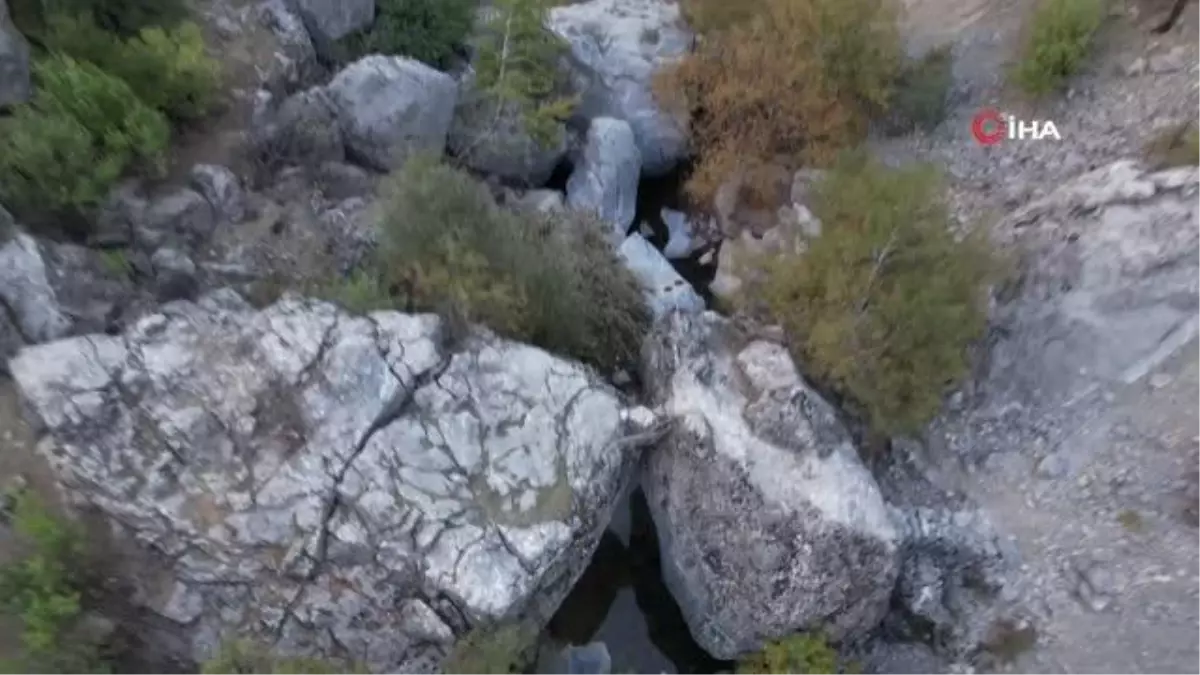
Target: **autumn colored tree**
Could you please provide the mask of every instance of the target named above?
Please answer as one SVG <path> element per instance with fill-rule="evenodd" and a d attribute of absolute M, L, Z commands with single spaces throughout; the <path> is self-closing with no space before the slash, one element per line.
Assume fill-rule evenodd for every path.
<path fill-rule="evenodd" d="M 720 27 L 718 0 L 688 0 L 684 13 L 698 18 L 705 28 L 693 54 L 659 74 L 655 88 L 661 102 L 687 123 L 699 161 L 687 187 L 693 197 L 707 204 L 719 185 L 735 171 L 743 171 L 753 197 L 757 174 L 774 163 L 820 163 L 831 159 L 837 151 L 858 141 L 865 133 L 869 117 L 887 103 L 896 72 L 903 58 L 893 1 L 885 0 L 756 0 L 753 16 L 735 13 L 736 21 Z"/>

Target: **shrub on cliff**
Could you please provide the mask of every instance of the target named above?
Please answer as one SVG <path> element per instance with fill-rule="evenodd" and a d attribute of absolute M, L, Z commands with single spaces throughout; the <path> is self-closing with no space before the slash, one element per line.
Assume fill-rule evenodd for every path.
<path fill-rule="evenodd" d="M 783 157 L 785 165 L 829 161 L 842 147 L 855 144 L 865 133 L 869 117 L 886 105 L 902 54 L 893 3 L 886 0 L 761 0 L 754 15 L 703 36 L 695 52 L 657 77 L 656 90 L 662 103 L 690 123 L 690 134 L 700 160 L 687 186 L 691 195 L 708 204 L 717 187 L 736 170 L 746 171 L 751 192 L 760 182 L 754 176 Z"/>
<path fill-rule="evenodd" d="M 162 168 L 170 131 L 164 116 L 144 104 L 124 82 L 93 65 L 56 54 L 35 64 L 37 91 L 33 101 L 17 107 L 9 118 L 0 120 L 0 199 L 18 211 L 85 211 L 103 199 L 122 174 L 139 167 L 156 173 Z"/>
<path fill-rule="evenodd" d="M 741 675 L 770 674 L 774 673 L 823 674 L 838 672 L 837 653 L 827 642 L 824 636 L 803 633 L 773 641 L 767 644 L 759 651 L 743 658 L 738 663 L 737 672 Z"/>
<path fill-rule="evenodd" d="M 1026 27 L 1027 35 L 1020 60 L 1014 72 L 1015 81 L 1026 93 L 1037 96 L 1047 94 L 1061 87 L 1079 68 L 1090 51 L 1095 34 L 1103 21 L 1108 8 L 1103 0 L 1040 0 Z"/>
<path fill-rule="evenodd" d="M 466 174 L 427 157 L 411 159 L 390 181 L 379 249 L 368 269 L 353 277 L 345 293 L 332 295 L 361 310 L 382 298 L 403 311 L 435 311 L 460 323 L 479 323 L 509 337 L 578 359 L 606 371 L 633 366 L 650 318 L 638 285 L 602 236 L 602 225 L 576 215 L 549 216 L 505 210 L 496 205 L 485 188 Z"/>
<path fill-rule="evenodd" d="M 339 43 L 344 59 L 350 61 L 366 55 L 375 53 L 405 56 L 421 61 L 435 68 L 444 70 L 450 66 L 455 55 L 464 49 L 473 26 L 478 3 L 474 0 L 378 0 L 374 24 L 367 29 L 345 37 Z"/>
<path fill-rule="evenodd" d="M 108 73 L 123 79 L 145 103 L 161 111 L 177 123 L 202 118 L 215 107 L 220 92 L 221 72 L 219 63 L 206 53 L 204 38 L 199 26 L 192 22 L 184 22 L 170 28 L 148 27 L 131 37 L 123 38 L 102 29 L 88 18 L 61 14 L 49 18 L 45 41 L 48 48 L 76 59 L 91 62 Z"/>
<path fill-rule="evenodd" d="M 7 0 L 15 25 L 36 43 L 40 45 L 51 16 L 64 15 L 86 19 L 108 32 L 123 36 L 131 36 L 148 27 L 173 25 L 182 20 L 187 14 L 186 0 Z"/>
<path fill-rule="evenodd" d="M 288 675 L 317 675 L 368 672 L 357 663 L 353 669 L 347 669 L 344 664 L 314 658 L 292 657 L 285 657 L 274 654 L 269 648 L 247 640 L 236 640 L 224 644 L 218 654 L 212 659 L 202 664 L 201 673 L 208 675 L 251 674 Z"/>
<path fill-rule="evenodd" d="M 770 260 L 758 291 L 774 319 L 783 326 L 796 356 L 817 377 L 857 404 L 874 430 L 890 435 L 917 431 L 936 413 L 947 386 L 966 373 L 966 348 L 985 328 L 985 283 L 994 266 L 986 245 L 976 237 L 958 241 L 952 233 L 938 173 L 927 167 L 892 170 L 859 155 L 845 160 L 815 189 L 812 210 L 821 221 L 823 232 L 803 255 L 787 255 Z"/>

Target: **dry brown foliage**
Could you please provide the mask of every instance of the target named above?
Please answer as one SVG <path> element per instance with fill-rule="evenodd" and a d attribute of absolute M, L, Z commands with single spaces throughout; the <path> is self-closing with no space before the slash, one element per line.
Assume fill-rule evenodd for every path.
<path fill-rule="evenodd" d="M 756 0 L 757 13 L 721 30 L 711 30 L 700 40 L 695 52 L 678 64 L 661 72 L 654 86 L 660 102 L 688 125 L 699 161 L 687 187 L 690 195 L 700 203 L 709 204 L 718 186 L 736 171 L 742 171 L 751 193 L 760 181 L 755 178 L 772 162 L 819 164 L 828 162 L 841 149 L 858 141 L 865 132 L 869 115 L 886 105 L 897 67 L 903 62 L 894 6 L 889 0 Z M 690 0 L 690 13 L 700 12 L 714 0 Z"/>

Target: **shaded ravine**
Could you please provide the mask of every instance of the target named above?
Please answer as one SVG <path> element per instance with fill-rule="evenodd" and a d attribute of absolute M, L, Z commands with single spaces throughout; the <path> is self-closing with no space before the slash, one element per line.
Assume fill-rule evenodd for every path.
<path fill-rule="evenodd" d="M 731 670 L 733 663 L 714 659 L 694 641 L 678 606 L 662 579 L 657 535 L 643 491 L 634 485 L 620 502 L 590 564 L 547 626 L 547 635 L 557 643 L 579 645 L 594 641 L 604 641 L 612 657 L 613 673 L 713 673 Z"/>

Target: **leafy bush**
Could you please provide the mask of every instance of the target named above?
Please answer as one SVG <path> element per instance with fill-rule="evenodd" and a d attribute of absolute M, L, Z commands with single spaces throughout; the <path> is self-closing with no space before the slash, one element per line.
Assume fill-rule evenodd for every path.
<path fill-rule="evenodd" d="M 50 48 L 79 60 L 89 61 L 107 72 L 124 80 L 144 102 L 180 122 L 198 119 L 211 111 L 217 102 L 221 80 L 220 64 L 206 53 L 203 35 L 199 26 L 192 22 L 184 22 L 169 29 L 154 27 L 143 29 L 138 35 L 124 39 L 102 29 L 86 18 L 57 15 L 49 19 L 45 42 Z"/>
<path fill-rule="evenodd" d="M 1106 11 L 1105 0 L 1041 0 L 1033 14 L 1027 27 L 1027 37 L 1022 55 L 1014 73 L 1016 83 L 1027 93 L 1037 96 L 1047 94 L 1061 87 L 1070 76 L 1075 73 L 1089 53 L 1094 35 L 1103 21 Z"/>
<path fill-rule="evenodd" d="M 62 15 L 90 19 L 96 25 L 106 31 L 124 36 L 131 36 L 148 27 L 174 25 L 188 15 L 186 0 L 8 0 L 14 22 L 27 35 L 40 45 L 51 16 Z"/>
<path fill-rule="evenodd" d="M 1200 131 L 1189 121 L 1167 127 L 1153 136 L 1146 146 L 1144 152 L 1145 159 L 1154 170 L 1185 166 L 1195 166 L 1200 164 Z"/>
<path fill-rule="evenodd" d="M 281 657 L 271 654 L 269 650 L 250 641 L 240 640 L 225 644 L 218 655 L 202 665 L 201 672 L 207 675 L 220 675 L 244 673 L 249 674 L 294 675 L 319 675 L 352 672 L 366 672 L 360 666 L 348 671 L 344 664 L 336 663 L 313 658 L 291 657 Z"/>
<path fill-rule="evenodd" d="M 378 0 L 375 23 L 368 29 L 348 36 L 340 41 L 346 59 L 351 60 L 373 53 L 404 55 L 443 70 L 450 66 L 454 56 L 463 49 L 474 26 L 477 0 Z"/>
<path fill-rule="evenodd" d="M 5 672 L 107 672 L 102 645 L 87 637 L 79 628 L 83 615 L 82 600 L 87 581 L 79 572 L 85 569 L 82 533 L 71 523 L 56 516 L 30 492 L 23 490 L 10 496 L 13 504 L 11 522 L 26 554 L 15 562 L 0 568 L 0 610 L 15 617 L 21 625 L 20 654 L 16 662 L 3 664 Z"/>
<path fill-rule="evenodd" d="M 35 66 L 38 89 L 33 101 L 16 108 L 11 118 L 0 120 L 0 198 L 19 209 L 83 211 L 100 202 L 126 170 L 138 167 L 161 172 L 170 132 L 164 116 L 143 104 L 125 82 L 92 65 L 55 54 Z"/>
<path fill-rule="evenodd" d="M 476 41 L 475 87 L 496 110 L 514 107 L 521 113 L 526 129 L 534 139 L 544 143 L 550 143 L 559 129 L 558 125 L 571 114 L 575 99 L 560 96 L 562 73 L 557 60 L 566 50 L 565 42 L 544 27 L 546 10 L 553 4 L 553 0 L 495 0 Z"/>
<path fill-rule="evenodd" d="M 833 158 L 837 151 L 863 137 L 869 117 L 886 104 L 898 65 L 902 62 L 894 4 L 886 0 L 762 0 L 756 15 L 705 37 L 694 54 L 659 74 L 656 88 L 663 105 L 690 121 L 691 137 L 700 159 L 687 187 L 692 196 L 708 204 L 719 185 L 737 169 L 745 172 L 751 195 L 765 197 L 763 171 L 782 156 L 789 163 L 820 163 Z"/>
<path fill-rule="evenodd" d="M 948 91 L 953 81 L 953 60 L 951 47 L 947 45 L 929 51 L 919 59 L 910 60 L 900 72 L 889 107 L 895 131 L 909 131 L 913 129 L 932 130 L 945 118 Z"/>
<path fill-rule="evenodd" d="M 984 243 L 973 238 L 957 241 L 951 232 L 938 174 L 930 166 L 893 170 L 860 156 L 845 159 L 815 190 L 813 212 L 823 223 L 823 232 L 803 255 L 781 256 L 768 261 L 760 293 L 773 317 L 784 327 L 794 353 L 818 377 L 860 405 L 875 431 L 892 434 L 917 431 L 937 412 L 945 387 L 965 373 L 967 345 L 980 335 L 985 325 L 984 285 L 994 267 Z"/>
<path fill-rule="evenodd" d="M 550 216 L 511 212 L 498 207 L 484 188 L 466 174 L 424 157 L 410 160 L 391 182 L 379 249 L 372 269 L 397 306 L 407 310 L 436 311 L 462 322 L 481 323 L 503 335 L 574 357 L 608 372 L 634 363 L 650 317 L 638 285 L 603 238 L 601 225 L 582 216 L 556 223 Z"/>
<path fill-rule="evenodd" d="M 728 0 L 681 0 L 680 5 L 681 13 L 687 24 L 698 34 L 706 35 L 726 29 L 753 17 L 761 9 L 762 0 L 741 0 L 735 3 Z"/>
<path fill-rule="evenodd" d="M 745 675 L 783 673 L 804 674 L 808 673 L 825 674 L 838 672 L 838 656 L 836 651 L 830 647 L 823 636 L 802 633 L 768 643 L 761 651 L 744 658 L 738 663 L 737 672 Z"/>
<path fill-rule="evenodd" d="M 526 625 L 514 622 L 491 629 L 476 629 L 458 641 L 442 666 L 441 671 L 447 674 L 504 674 L 524 672 L 523 668 L 530 659 L 530 652 L 536 641 L 537 632 Z"/>

